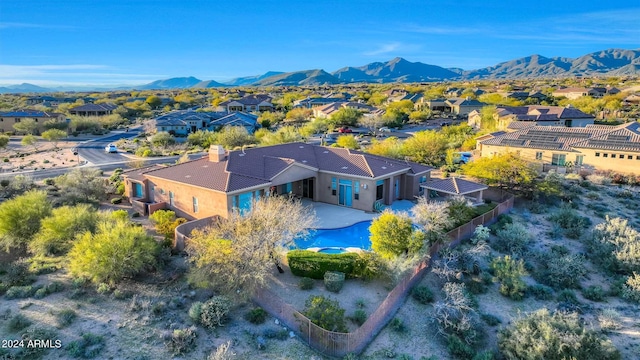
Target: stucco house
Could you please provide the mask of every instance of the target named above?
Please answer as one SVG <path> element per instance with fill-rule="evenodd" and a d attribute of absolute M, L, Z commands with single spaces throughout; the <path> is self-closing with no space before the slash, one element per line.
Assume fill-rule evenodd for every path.
<path fill-rule="evenodd" d="M 480 111 L 486 104 L 474 99 L 466 98 L 453 98 L 445 101 L 445 104 L 450 108 L 450 112 L 456 115 L 461 116 L 465 116 L 469 115 L 472 111 Z"/>
<path fill-rule="evenodd" d="M 482 156 L 490 156 L 506 152 L 517 152 L 525 159 L 541 164 L 546 168 L 552 166 L 564 168 L 569 165 L 579 168 L 595 170 L 607 170 L 640 174 L 640 122 L 631 122 L 617 126 L 601 125 L 590 125 L 585 127 L 571 128 L 560 126 L 532 126 L 512 132 L 502 132 L 485 135 L 478 139 L 477 148 Z"/>
<path fill-rule="evenodd" d="M 66 122 L 66 117 L 64 114 L 47 112 L 43 111 L 26 109 L 18 110 L 4 112 L 0 112 L 0 133 L 9 132 L 15 132 L 13 125 L 27 118 L 34 119 L 37 124 L 36 133 L 41 133 L 44 129 L 43 125 L 46 121 L 51 120 L 59 122 Z"/>
<path fill-rule="evenodd" d="M 156 166 L 146 169 L 138 169 L 123 173 L 126 194 L 135 204 L 144 204 L 143 209 L 155 209 L 165 207 L 176 212 L 179 216 L 195 219 L 218 215 L 226 218 L 233 208 L 245 209 L 251 206 L 252 200 L 260 197 L 286 194 L 306 199 L 368 211 L 372 211 L 376 203 L 389 204 L 398 199 L 413 199 L 421 194 L 421 186 L 429 180 L 432 168 L 415 163 L 396 160 L 350 150 L 298 143 L 288 143 L 279 145 L 226 152 L 220 145 L 211 145 L 208 156 L 195 160 L 165 167 Z"/>
<path fill-rule="evenodd" d="M 256 95 L 248 95 L 238 99 L 228 100 L 220 103 L 217 110 L 229 112 L 252 112 L 273 111 L 274 107 L 271 96 L 264 94 L 260 94 Z"/>
<path fill-rule="evenodd" d="M 379 109 L 364 103 L 354 102 L 340 101 L 342 102 L 334 102 L 323 106 L 313 107 L 313 113 L 314 117 L 319 118 L 328 118 L 336 112 L 343 108 L 351 108 L 362 112 L 363 113 L 369 113 L 374 112 Z"/>
<path fill-rule="evenodd" d="M 595 117 L 570 106 L 565 107 L 553 106 L 529 105 L 531 106 L 500 106 L 496 108 L 493 116 L 497 123 L 497 129 L 507 129 L 512 122 L 530 123 L 531 125 L 544 126 L 584 127 L 593 124 Z M 476 129 L 481 127 L 482 117 L 479 111 L 474 111 L 469 114 L 468 120 L 468 124 Z"/>
<path fill-rule="evenodd" d="M 106 103 L 100 104 L 96 104 L 88 103 L 90 104 L 81 105 L 70 109 L 69 112 L 71 115 L 88 116 L 104 116 L 112 114 L 113 112 L 118 106 L 114 104 Z"/>

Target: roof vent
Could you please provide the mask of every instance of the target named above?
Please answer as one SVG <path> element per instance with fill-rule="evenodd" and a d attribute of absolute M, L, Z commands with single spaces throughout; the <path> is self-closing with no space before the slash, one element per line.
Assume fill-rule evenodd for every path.
<path fill-rule="evenodd" d="M 343 167 L 341 168 L 345 170 L 349 168 L 347 166 L 343 166 Z"/>
<path fill-rule="evenodd" d="M 387 167 L 386 166 L 382 166 L 382 169 L 387 169 Z"/>
<path fill-rule="evenodd" d="M 302 163 L 307 163 L 307 160 L 302 160 Z"/>
<path fill-rule="evenodd" d="M 327 150 L 323 151 L 323 153 L 328 154 L 329 152 L 330 151 L 325 151 Z"/>
<path fill-rule="evenodd" d="M 204 168 L 208 168 L 208 165 L 203 165 L 205 166 L 201 166 Z"/>
<path fill-rule="evenodd" d="M 298 147 L 301 148 L 301 149 L 305 147 L 301 145 Z"/>
<path fill-rule="evenodd" d="M 239 156 L 241 157 L 245 156 L 245 153 L 240 153 Z"/>
<path fill-rule="evenodd" d="M 189 178 L 192 176 L 190 175 L 186 175 L 185 178 Z"/>

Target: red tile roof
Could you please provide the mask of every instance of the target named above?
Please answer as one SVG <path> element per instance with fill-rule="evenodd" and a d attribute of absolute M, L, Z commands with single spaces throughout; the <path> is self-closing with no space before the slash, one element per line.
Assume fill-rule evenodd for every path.
<path fill-rule="evenodd" d="M 421 186 L 427 189 L 446 193 L 450 194 L 463 195 L 479 191 L 488 189 L 489 188 L 485 185 L 454 177 L 444 179 L 434 180 L 425 184 Z"/>

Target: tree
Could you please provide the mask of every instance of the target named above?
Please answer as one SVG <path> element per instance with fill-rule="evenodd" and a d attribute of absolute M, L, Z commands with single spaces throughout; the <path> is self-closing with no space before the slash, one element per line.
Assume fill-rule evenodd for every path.
<path fill-rule="evenodd" d="M 411 220 L 407 214 L 396 214 L 386 209 L 379 217 L 373 220 L 370 229 L 371 246 L 373 250 L 385 259 L 392 259 L 399 256 L 409 254 L 416 254 L 422 249 L 424 241 L 424 234 L 420 231 L 414 231 Z"/>
<path fill-rule="evenodd" d="M 24 194 L 0 204 L 0 246 L 7 250 L 14 248 L 18 248 L 27 244 L 39 230 L 42 219 L 46 218 L 51 212 L 51 206 L 47 199 L 46 191 L 30 190 Z"/>
<path fill-rule="evenodd" d="M 249 134 L 246 128 L 238 126 L 225 126 L 222 130 L 216 133 L 215 139 L 215 143 L 221 145 L 227 149 L 232 149 L 246 145 L 255 144 L 256 140 L 251 134 Z"/>
<path fill-rule="evenodd" d="M 114 284 L 124 278 L 133 276 L 156 265 L 156 260 L 159 250 L 159 246 L 153 238 L 147 234 L 143 227 L 134 226 L 129 220 L 117 220 L 109 219 L 98 224 L 96 233 L 86 232 L 80 235 L 69 252 L 69 270 L 73 276 L 85 277 L 96 283 L 107 283 Z"/>
<path fill-rule="evenodd" d="M 329 124 L 335 127 L 344 126 L 355 126 L 362 115 L 362 113 L 356 109 L 348 107 L 343 107 L 331 115 L 328 121 Z"/>
<path fill-rule="evenodd" d="M 323 296 L 310 296 L 305 303 L 305 308 L 302 313 L 311 320 L 311 322 L 326 330 L 338 332 L 347 332 L 344 316 L 345 310 L 341 308 L 337 300 L 332 300 Z"/>
<path fill-rule="evenodd" d="M 525 291 L 527 287 L 526 283 L 522 280 L 522 276 L 526 275 L 523 260 L 516 261 L 508 255 L 502 257 L 494 258 L 491 263 L 490 266 L 494 273 L 496 278 L 501 282 L 499 290 L 501 294 L 514 300 L 519 300 L 523 299 Z"/>
<path fill-rule="evenodd" d="M 34 134 L 38 127 L 38 125 L 34 118 L 24 118 L 19 121 L 13 125 L 13 128 L 18 132 L 25 134 Z"/>
<path fill-rule="evenodd" d="M 10 139 L 8 136 L 4 135 L 0 135 L 0 149 L 7 147 L 8 144 Z"/>
<path fill-rule="evenodd" d="M 57 148 L 57 145 L 59 141 L 67 136 L 67 134 L 65 131 L 57 129 L 49 129 L 51 130 L 47 130 L 42 133 L 42 137 L 46 140 L 52 142 L 54 146 L 54 148 Z"/>
<path fill-rule="evenodd" d="M 339 147 L 350 149 L 357 149 L 359 146 L 358 142 L 353 135 L 342 135 L 338 137 L 336 141 L 336 145 Z"/>
<path fill-rule="evenodd" d="M 87 231 L 94 232 L 98 221 L 98 213 L 91 207 L 87 204 L 81 204 L 73 207 L 65 206 L 54 209 L 49 217 L 45 218 L 41 221 L 41 226 L 40 230 L 29 244 L 29 250 L 33 253 L 39 255 L 60 255 L 66 253 L 71 247 L 76 235 L 83 233 Z"/>
<path fill-rule="evenodd" d="M 265 111 L 260 114 L 258 121 L 261 125 L 262 127 L 266 128 L 270 128 L 270 127 L 279 123 L 285 118 L 285 114 L 281 112 L 275 112 Z"/>
<path fill-rule="evenodd" d="M 183 223 L 187 220 L 183 218 L 176 218 L 176 215 L 174 211 L 166 210 L 158 210 L 149 216 L 149 219 L 154 223 L 156 231 L 161 234 L 164 235 L 165 239 L 173 239 L 176 227 Z"/>
<path fill-rule="evenodd" d="M 101 172 L 99 169 L 83 168 L 77 168 L 69 172 L 56 178 L 55 182 L 60 188 L 60 193 L 63 200 L 66 204 L 87 203 L 95 203 L 106 198 L 107 194 L 107 186 L 105 180 L 101 176 Z"/>
<path fill-rule="evenodd" d="M 367 128 L 371 133 L 376 134 L 377 130 L 382 126 L 384 122 L 382 118 L 381 117 L 376 115 L 374 116 L 367 116 L 365 115 L 360 118 L 358 122 L 359 126 Z"/>
<path fill-rule="evenodd" d="M 21 143 L 24 146 L 32 146 L 34 149 L 34 151 L 37 151 L 38 146 L 37 145 L 37 139 L 34 135 L 30 134 L 26 135 L 22 138 Z"/>
<path fill-rule="evenodd" d="M 159 107 L 162 103 L 162 99 L 157 96 L 153 95 L 151 95 L 147 97 L 145 101 L 151 108 L 151 109 L 155 109 Z"/>
<path fill-rule="evenodd" d="M 579 359 L 619 360 L 621 356 L 610 340 L 591 329 L 586 329 L 579 318 L 578 313 L 565 313 L 557 312 L 552 314 L 546 309 L 541 309 L 514 321 L 511 325 L 500 331 L 498 335 L 498 346 L 503 356 L 507 359 L 546 359 L 550 360 Z"/>
<path fill-rule="evenodd" d="M 446 137 L 441 133 L 433 131 L 420 131 L 413 136 L 405 140 L 402 146 L 402 155 L 406 157 L 411 161 L 434 166 L 438 166 L 443 163 L 445 156 L 445 152 L 448 143 Z"/>
<path fill-rule="evenodd" d="M 305 122 L 309 120 L 313 113 L 311 109 L 303 108 L 294 108 L 286 113 L 285 117 L 284 122 L 291 123 L 298 123 Z"/>
<path fill-rule="evenodd" d="M 537 172 L 531 163 L 521 158 L 517 153 L 509 152 L 490 157 L 484 157 L 468 163 L 461 166 L 461 170 L 465 174 L 482 180 L 489 185 L 497 185 L 504 188 L 512 189 L 518 189 L 529 192 L 537 176 Z"/>
<path fill-rule="evenodd" d="M 425 110 L 417 111 L 413 111 L 409 114 L 408 118 L 411 123 L 421 123 L 426 121 L 431 118 L 432 114 L 430 110 L 426 109 Z"/>
<path fill-rule="evenodd" d="M 386 124 L 393 126 L 400 125 L 405 122 L 409 119 L 409 115 L 414 109 L 414 103 L 410 100 L 400 100 L 402 101 L 393 102 L 388 105 L 386 109 L 386 112 L 383 118 Z"/>
<path fill-rule="evenodd" d="M 151 142 L 154 146 L 159 147 L 165 148 L 171 145 L 174 145 L 176 141 L 175 140 L 174 136 L 167 132 L 157 132 L 150 140 Z"/>
<path fill-rule="evenodd" d="M 392 158 L 398 159 L 402 159 L 402 147 L 403 143 L 396 137 L 390 137 L 382 141 L 374 140 L 371 146 L 368 147 L 366 151 L 371 154 Z"/>
<path fill-rule="evenodd" d="M 268 133 L 260 139 L 260 144 L 264 146 L 295 142 L 302 140 L 300 133 L 292 126 L 284 126 L 279 128 L 276 132 L 270 132 Z"/>
<path fill-rule="evenodd" d="M 447 229 L 453 226 L 453 222 L 449 215 L 448 207 L 448 203 L 439 201 L 428 201 L 425 196 L 418 197 L 418 202 L 411 210 L 413 217 L 413 221 L 424 228 L 427 233 L 443 233 Z"/>
<path fill-rule="evenodd" d="M 231 212 L 228 219 L 222 219 L 203 230 L 194 230 L 186 250 L 190 255 L 191 268 L 190 281 L 201 286 L 211 286 L 227 294 L 237 296 L 240 290 L 240 296 L 251 296 L 255 289 L 266 284 L 283 249 L 291 244 L 295 238 L 306 234 L 315 221 L 315 215 L 299 201 L 282 196 L 264 197 L 252 203 L 250 209 L 243 212 L 236 210 Z"/>

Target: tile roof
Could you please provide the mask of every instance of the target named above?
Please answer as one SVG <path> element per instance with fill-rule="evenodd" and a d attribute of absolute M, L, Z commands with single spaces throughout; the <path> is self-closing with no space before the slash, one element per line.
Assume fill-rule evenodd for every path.
<path fill-rule="evenodd" d="M 462 98 L 451 98 L 453 99 L 448 99 L 447 102 L 453 106 L 485 106 L 486 104 L 474 99 Z"/>
<path fill-rule="evenodd" d="M 160 169 L 154 169 L 144 172 L 144 175 L 188 184 L 223 192 L 229 192 L 261 185 L 267 186 L 276 175 L 293 166 L 305 166 L 314 171 L 324 171 L 347 175 L 374 178 L 391 174 L 400 171 L 405 171 L 411 174 L 425 173 L 433 168 L 415 163 L 395 160 L 341 148 L 335 148 L 299 143 L 290 143 L 265 147 L 253 148 L 227 152 L 227 158 L 219 162 L 210 162 L 208 156 L 184 163 L 170 166 Z"/>
<path fill-rule="evenodd" d="M 38 110 L 24 109 L 20 109 L 22 110 L 17 110 L 4 112 L 0 112 L 0 116 L 11 117 L 57 117 L 62 114 L 47 112 Z"/>
<path fill-rule="evenodd" d="M 500 117 L 513 115 L 518 121 L 557 121 L 563 119 L 593 119 L 594 117 L 579 110 L 573 107 L 548 106 L 534 105 L 528 106 L 518 106 L 514 107 L 510 106 L 501 106 L 496 108 L 497 113 Z"/>
<path fill-rule="evenodd" d="M 440 179 L 434 180 L 420 186 L 430 190 L 433 190 L 450 194 L 462 195 L 488 189 L 488 186 L 470 181 L 455 177 L 449 177 L 451 178 Z"/>
<path fill-rule="evenodd" d="M 223 102 L 218 105 L 225 106 L 233 102 L 237 102 L 246 106 L 257 105 L 263 102 L 271 102 L 272 98 L 271 96 L 264 94 L 259 94 L 255 95 L 248 95 L 243 97 L 239 99 L 231 99 Z"/>
<path fill-rule="evenodd" d="M 632 122 L 616 126 L 593 126 L 570 128 L 562 126 L 531 126 L 524 129 L 508 133 L 484 140 L 480 140 L 480 144 L 526 148 L 532 148 L 571 151 L 575 148 L 589 148 L 640 151 L 640 123 Z"/>
<path fill-rule="evenodd" d="M 96 104 L 88 103 L 90 104 L 86 104 L 75 107 L 70 109 L 70 111 L 111 111 L 115 110 L 118 106 L 114 104 L 106 103 L 100 104 Z"/>
<path fill-rule="evenodd" d="M 210 125 L 216 126 L 237 125 L 252 127 L 256 127 L 258 124 L 257 120 L 258 116 L 251 114 L 240 112 L 232 112 L 227 115 L 217 119 L 211 121 Z"/>

